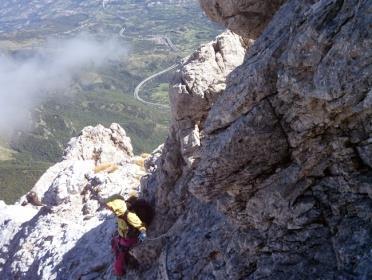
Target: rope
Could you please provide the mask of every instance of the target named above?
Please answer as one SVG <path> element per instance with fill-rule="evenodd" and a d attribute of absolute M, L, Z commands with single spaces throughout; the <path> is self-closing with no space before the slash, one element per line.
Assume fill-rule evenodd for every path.
<path fill-rule="evenodd" d="M 168 243 L 165 245 L 165 249 L 160 256 L 159 259 L 160 262 L 159 267 L 160 278 L 165 280 L 169 280 L 167 265 L 168 253 L 169 245 Z M 144 240 L 145 241 L 143 242 L 160 240 L 160 239 L 168 237 L 174 234 L 175 231 L 179 229 L 182 225 L 182 223 L 177 224 L 177 221 L 166 233 L 162 234 L 159 236 L 153 238 L 149 237 Z M 183 204 L 186 202 L 185 200 L 175 206 L 178 206 Z"/>
<path fill-rule="evenodd" d="M 167 266 L 168 248 L 168 243 L 165 248 L 165 249 L 160 256 L 159 260 L 160 262 L 159 271 L 160 275 L 160 279 L 169 280 L 169 278 Z"/>
<path fill-rule="evenodd" d="M 144 242 L 149 241 L 155 241 L 163 238 L 168 237 L 171 235 L 183 225 L 181 224 L 177 225 L 177 221 L 166 233 L 159 235 L 161 236 L 151 238 L 151 237 L 146 238 Z M 186 199 L 175 205 L 172 205 L 173 208 L 178 207 L 185 204 L 187 202 Z"/>
<path fill-rule="evenodd" d="M 159 236 L 153 238 L 149 237 L 144 240 L 144 242 L 149 241 L 155 241 L 163 238 L 168 237 L 174 233 L 182 224 L 181 224 L 177 226 L 176 225 L 178 224 L 176 224 L 170 228 L 166 233 L 162 234 Z"/>

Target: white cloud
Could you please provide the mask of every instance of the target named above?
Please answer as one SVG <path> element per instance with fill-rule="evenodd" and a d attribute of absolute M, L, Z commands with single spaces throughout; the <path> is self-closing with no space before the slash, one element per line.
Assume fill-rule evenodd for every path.
<path fill-rule="evenodd" d="M 100 67 L 110 60 L 122 59 L 126 54 L 126 48 L 114 40 L 108 40 L 101 42 L 94 39 L 85 33 L 70 39 L 60 40 L 51 40 L 38 50 L 32 57 L 21 59 L 15 58 L 0 52 L 0 135 L 8 134 L 16 129 L 25 128 L 30 110 L 42 102 L 44 97 L 52 92 L 62 91 L 68 89 L 72 81 L 73 76 L 79 73 L 88 67 Z"/>

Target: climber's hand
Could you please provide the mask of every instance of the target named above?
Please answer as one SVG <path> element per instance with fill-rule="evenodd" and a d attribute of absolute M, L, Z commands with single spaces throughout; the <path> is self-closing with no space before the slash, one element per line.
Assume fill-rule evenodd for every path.
<path fill-rule="evenodd" d="M 145 233 L 144 231 L 140 233 L 138 237 L 139 241 L 142 242 L 147 238 L 146 231 Z"/>

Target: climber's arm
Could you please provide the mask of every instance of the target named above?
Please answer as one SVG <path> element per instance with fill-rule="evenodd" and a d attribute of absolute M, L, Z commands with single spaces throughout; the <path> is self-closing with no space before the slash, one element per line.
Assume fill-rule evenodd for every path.
<path fill-rule="evenodd" d="M 130 225 L 137 229 L 141 232 L 146 232 L 146 228 L 140 219 L 135 213 L 129 212 L 128 212 L 127 216 L 127 220 Z"/>

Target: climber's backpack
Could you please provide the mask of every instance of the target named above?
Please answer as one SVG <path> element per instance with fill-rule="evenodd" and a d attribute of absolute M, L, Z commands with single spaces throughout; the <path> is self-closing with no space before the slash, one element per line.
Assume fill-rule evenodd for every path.
<path fill-rule="evenodd" d="M 127 201 L 128 211 L 135 213 L 141 220 L 144 224 L 146 228 L 150 225 L 154 217 L 155 213 L 154 209 L 150 204 L 150 203 L 143 199 L 133 198 L 131 198 Z M 132 237 L 134 236 L 138 236 L 139 232 L 128 224 L 129 225 L 129 229 L 128 236 Z"/>

